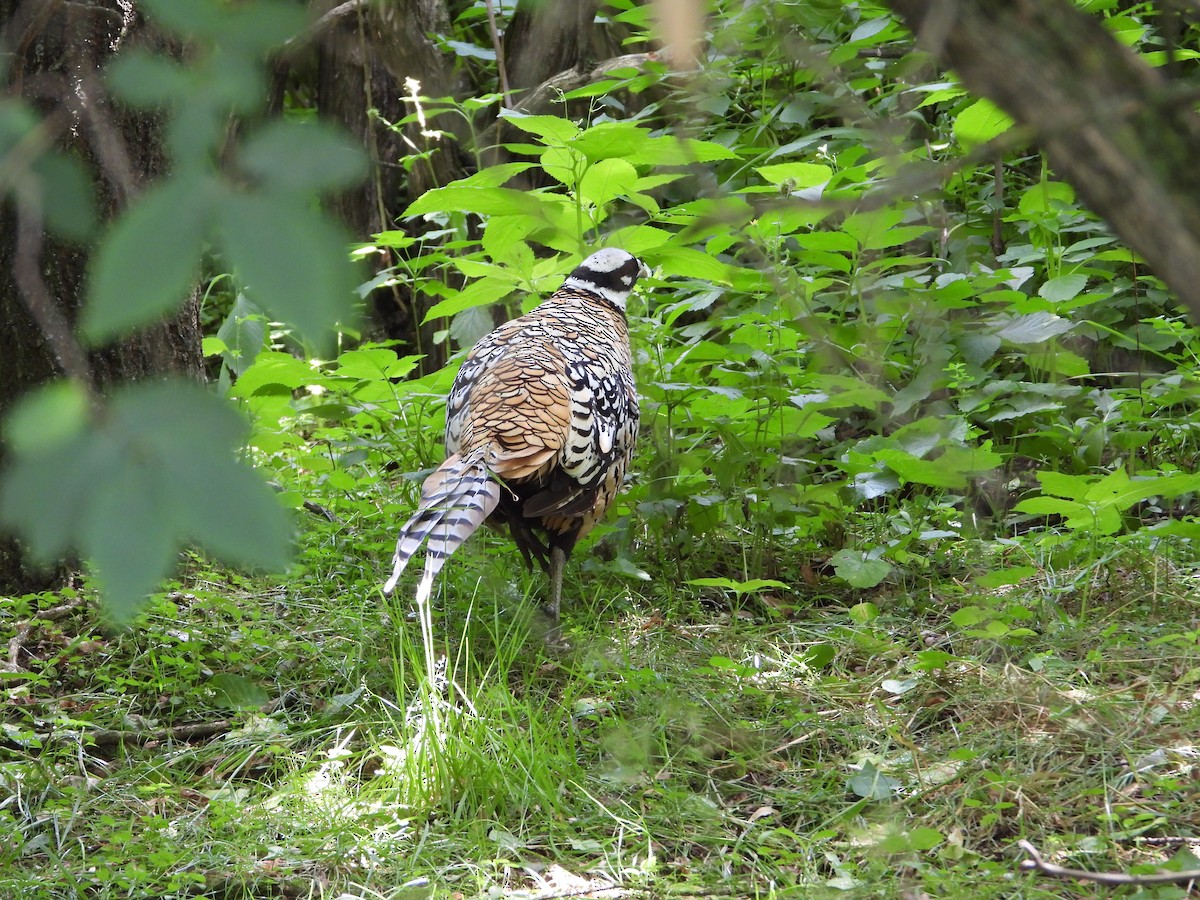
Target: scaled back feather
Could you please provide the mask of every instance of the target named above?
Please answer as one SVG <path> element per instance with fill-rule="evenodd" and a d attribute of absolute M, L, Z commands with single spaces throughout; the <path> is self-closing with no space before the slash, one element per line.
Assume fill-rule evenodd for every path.
<path fill-rule="evenodd" d="M 532 312 L 505 323 L 479 341 L 469 353 L 452 386 L 447 403 L 446 460 L 424 483 L 419 508 L 401 530 L 385 592 L 392 591 L 412 556 L 424 545 L 427 560 L 416 598 L 424 603 L 446 559 L 484 523 L 508 529 L 528 565 L 537 560 L 550 574 L 549 615 L 558 617 L 563 569 L 578 539 L 600 521 L 616 496 L 634 451 L 639 419 L 625 307 L 638 278 L 647 273 L 643 263 L 625 251 L 609 248 L 594 253 L 570 274 L 559 289 Z"/>

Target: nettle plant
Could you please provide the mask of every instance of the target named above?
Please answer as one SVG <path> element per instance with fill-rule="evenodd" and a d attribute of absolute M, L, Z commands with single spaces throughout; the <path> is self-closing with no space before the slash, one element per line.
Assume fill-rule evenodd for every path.
<path fill-rule="evenodd" d="M 649 99 L 634 118 L 582 126 L 559 117 L 505 114 L 503 127 L 527 137 L 506 145 L 511 159 L 424 195 L 409 207 L 407 229 L 378 235 L 376 243 L 404 260 L 390 276 L 437 300 L 428 317 L 448 322 L 438 337 L 463 350 L 502 318 L 520 313 L 555 288 L 577 260 L 601 244 L 620 246 L 644 258 L 656 272 L 630 311 L 643 405 L 642 451 L 616 521 L 596 533 L 641 543 L 637 557 L 648 568 L 691 580 L 698 564 L 732 586 L 772 577 L 794 586 L 825 559 L 846 584 L 867 589 L 906 570 L 963 565 L 959 542 L 979 534 L 1033 531 L 1045 546 L 1120 533 L 1146 524 L 1185 536 L 1194 484 L 1187 478 L 1199 444 L 1187 420 L 1194 408 L 1199 336 L 1174 310 L 1164 290 L 1035 155 L 1011 150 L 1011 122 L 949 81 L 917 82 L 902 55 L 865 52 L 906 41 L 886 11 L 866 4 L 780 9 L 779 32 L 808 35 L 808 53 L 790 54 L 773 35 L 736 33 L 764 53 L 716 55 L 707 95 L 692 99 L 695 139 L 668 137 L 651 128 L 672 100 Z M 255 439 L 283 468 L 298 453 L 305 470 L 350 498 L 357 489 L 392 522 L 409 510 L 413 498 L 390 491 L 397 469 L 414 477 L 438 459 L 443 396 L 457 366 L 408 382 L 418 358 L 368 345 L 316 367 L 268 354 L 246 372 L 235 390 L 266 412 Z M 618 74 L 577 94 L 620 109 L 614 91 L 643 89 L 662 80 Z M 284 438 L 274 422 L 303 424 L 306 441 Z M 919 199 L 897 185 L 915 175 L 924 192 Z M 507 187 L 519 176 L 545 186 L 528 191 Z M 638 566 L 617 559 L 616 571 L 642 576 Z"/>

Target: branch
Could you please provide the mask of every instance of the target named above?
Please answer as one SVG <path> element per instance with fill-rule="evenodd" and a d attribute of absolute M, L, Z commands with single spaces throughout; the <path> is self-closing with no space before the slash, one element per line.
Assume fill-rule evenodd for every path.
<path fill-rule="evenodd" d="M 503 99 L 502 104 L 507 107 L 509 101 L 510 91 L 502 45 L 496 19 L 493 0 L 485 0 L 486 10 L 489 24 L 489 28 L 497 61 L 498 75 Z"/>
<path fill-rule="evenodd" d="M 17 237 L 13 267 L 13 275 L 27 310 L 37 325 L 65 374 L 76 381 L 89 395 L 93 393 L 92 373 L 87 357 L 73 332 L 69 323 L 51 295 L 42 277 L 40 268 L 43 238 L 43 221 L 41 213 L 41 198 L 27 180 L 17 185 Z"/>
<path fill-rule="evenodd" d="M 1200 321 L 1200 172 L 1194 162 L 1200 145 L 1200 117 L 1179 99 L 1179 82 L 1172 82 L 1117 41 L 1095 16 L 1083 12 L 1068 0 L 889 0 L 889 5 L 903 17 L 923 47 L 956 72 L 969 90 L 991 99 L 1017 121 L 1031 127 L 1056 172 L 1076 187 L 1080 197 L 1167 283 L 1190 310 L 1194 320 Z"/>
<path fill-rule="evenodd" d="M 1064 867 L 1044 861 L 1038 850 L 1028 841 L 1020 840 L 1017 845 L 1030 857 L 1020 863 L 1020 868 L 1025 871 L 1036 871 L 1045 875 L 1067 879 L 1083 880 L 1111 886 L 1120 885 L 1149 885 L 1183 883 L 1200 880 L 1200 870 L 1193 870 L 1145 875 L 1132 875 L 1124 873 L 1102 872 L 1094 872 Z"/>
<path fill-rule="evenodd" d="M 19 661 L 21 652 L 34 625 L 41 622 L 51 622 L 60 620 L 82 605 L 83 601 L 82 597 L 77 597 L 58 606 L 40 612 L 32 618 L 16 623 L 14 636 L 10 640 L 8 644 L 8 655 L 5 661 L 0 663 L 0 672 L 16 673 L 24 671 Z"/>
<path fill-rule="evenodd" d="M 280 59 L 290 59 L 324 36 L 344 18 L 368 7 L 370 0 L 347 0 L 326 12 L 309 27 L 284 43 L 279 52 Z"/>

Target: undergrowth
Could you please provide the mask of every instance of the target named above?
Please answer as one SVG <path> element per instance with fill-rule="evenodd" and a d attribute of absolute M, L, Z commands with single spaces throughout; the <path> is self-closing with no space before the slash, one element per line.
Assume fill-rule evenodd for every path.
<path fill-rule="evenodd" d="M 254 418 L 250 453 L 297 516 L 296 562 L 287 577 L 236 576 L 195 555 L 131 631 L 115 631 L 94 611 L 90 580 L 62 593 L 16 598 L 0 609 L 5 705 L 0 761 L 0 895 L 19 897 L 881 896 L 1095 897 L 1111 890 L 1023 871 L 1017 841 L 1029 841 L 1051 862 L 1087 870 L 1195 869 L 1200 820 L 1195 771 L 1200 645 L 1195 557 L 1197 335 L 1162 287 L 1030 150 L 1010 148 L 998 168 L 974 150 L 1007 130 L 1002 117 L 924 67 L 895 21 L 869 2 L 731 7 L 713 43 L 711 79 L 694 95 L 661 90 L 661 80 L 629 72 L 576 94 L 583 115 L 512 117 L 511 161 L 419 197 L 403 224 L 360 251 L 399 259 L 386 275 L 432 295 L 451 366 L 423 373 L 421 355 L 390 343 L 351 342 L 335 359 L 311 360 L 240 298 L 209 348 L 221 361 L 220 386 Z M 501 536 L 479 535 L 448 563 L 425 634 L 405 580 L 390 600 L 378 592 L 397 528 L 413 510 L 420 477 L 439 460 L 444 398 L 463 348 L 491 325 L 493 303 L 514 314 L 556 286 L 583 254 L 602 242 L 637 252 L 655 271 L 630 304 L 643 427 L 635 470 L 611 517 L 578 551 L 568 573 L 562 647 L 547 642 L 536 609 L 545 586 Z M 891 179 L 931 161 L 950 173 L 915 200 Z M 645 8 L 613 2 L 611 13 L 644 36 Z M 1155 46 L 1153 11 L 1141 8 L 1136 52 Z M 1128 895 L 1182 897 L 1178 886 L 1141 886 Z M 518 173 L 535 179 L 531 191 L 504 186 Z M 465 118 L 493 100 L 455 106 Z M 683 109 L 689 138 L 671 136 Z"/>

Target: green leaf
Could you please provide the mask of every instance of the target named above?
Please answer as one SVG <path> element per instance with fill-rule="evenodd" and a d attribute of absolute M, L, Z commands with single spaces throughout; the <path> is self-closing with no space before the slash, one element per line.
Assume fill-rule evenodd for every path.
<path fill-rule="evenodd" d="M 634 167 L 623 159 L 612 158 L 602 160 L 591 166 L 585 173 L 579 183 L 579 193 L 583 199 L 598 207 L 602 206 L 614 199 L 631 192 L 638 176 Z"/>
<path fill-rule="evenodd" d="M 994 332 L 997 337 L 1014 344 L 1028 345 L 1042 342 L 1071 330 L 1075 326 L 1071 321 L 1049 312 L 1041 311 L 1011 318 Z"/>
<path fill-rule="evenodd" d="M 196 277 L 217 194 L 212 178 L 180 175 L 148 190 L 125 212 L 107 234 L 93 260 L 88 298 L 82 317 L 82 332 L 96 345 L 166 317 L 179 307 Z"/>
<path fill-rule="evenodd" d="M 899 781 L 884 774 L 873 764 L 868 762 L 863 764 L 859 773 L 849 779 L 848 786 L 856 795 L 865 799 L 880 801 L 888 800 L 898 791 L 901 785 Z"/>
<path fill-rule="evenodd" d="M 259 178 L 268 189 L 285 192 L 315 192 L 349 187 L 361 181 L 367 171 L 366 160 L 360 148 L 351 142 L 345 132 L 319 121 L 301 122 L 278 120 L 266 125 L 244 142 L 237 157 L 243 169 Z"/>
<path fill-rule="evenodd" d="M 991 589 L 1017 584 L 1038 574 L 1038 570 L 1030 566 L 1013 566 L 1008 568 L 998 570 L 976 577 L 973 582 L 980 588 Z"/>
<path fill-rule="evenodd" d="M 267 322 L 261 310 L 243 294 L 239 293 L 230 312 L 218 330 L 217 336 L 222 342 L 224 363 L 235 375 L 240 376 L 251 366 L 257 356 L 264 348 L 267 336 Z"/>
<path fill-rule="evenodd" d="M 265 483 L 235 457 L 246 432 L 245 422 L 226 404 L 191 382 L 139 382 L 114 391 L 104 415 L 91 419 L 89 429 L 65 435 L 59 444 L 11 453 L 0 483 L 0 521 L 24 535 L 33 556 L 46 562 L 74 550 L 95 565 L 108 612 L 119 622 L 128 622 L 172 567 L 176 553 L 186 542 L 197 542 L 231 564 L 282 568 L 289 552 L 290 524 Z"/>
<path fill-rule="evenodd" d="M 687 585 L 715 587 L 731 590 L 739 594 L 754 593 L 771 588 L 790 590 L 790 586 L 781 581 L 769 579 L 753 579 L 746 581 L 742 581 L 721 577 L 715 578 L 703 578 L 688 580 Z"/>
<path fill-rule="evenodd" d="M 1075 475 L 1053 471 L 1040 471 L 1035 474 L 1045 493 L 1058 497 L 1079 500 L 1084 500 L 1094 479 L 1086 476 Z"/>
<path fill-rule="evenodd" d="M 348 238 L 300 198 L 262 194 L 225 192 L 220 207 L 220 239 L 227 260 L 234 264 L 238 277 L 255 303 L 266 308 L 276 318 L 295 326 L 301 334 L 313 342 L 327 341 L 335 324 L 352 319 L 356 280 L 347 252 Z"/>
<path fill-rule="evenodd" d="M 607 122 L 591 127 L 570 141 L 570 146 L 590 160 L 596 162 L 608 159 L 619 158 L 628 162 L 630 157 L 640 152 L 652 139 L 647 131 L 629 122 Z"/>
<path fill-rule="evenodd" d="M 969 628 L 992 619 L 992 614 L 982 608 L 974 606 L 967 606 L 959 609 L 950 615 L 951 623 L 960 628 Z"/>
<path fill-rule="evenodd" d="M 149 108 L 159 107 L 182 100 L 194 91 L 195 75 L 184 66 L 166 57 L 140 49 L 134 49 L 117 55 L 109 67 L 106 79 L 110 87 L 127 102 L 134 106 Z"/>
<path fill-rule="evenodd" d="M 832 176 L 832 169 L 826 165 L 801 162 L 794 162 L 759 166 L 754 169 L 768 182 L 775 185 L 791 184 L 796 189 L 810 188 L 825 184 Z"/>
<path fill-rule="evenodd" d="M 89 400 L 86 391 L 75 381 L 61 380 L 32 390 L 21 398 L 9 414 L 4 425 L 4 434 L 8 449 L 19 456 L 33 454 L 62 445 L 80 434 L 88 424 Z"/>
<path fill-rule="evenodd" d="M 1038 295 L 1052 302 L 1060 303 L 1072 300 L 1087 286 L 1087 275 L 1077 273 L 1055 277 L 1044 282 L 1038 291 Z"/>
<path fill-rule="evenodd" d="M 219 703 L 227 708 L 238 709 L 258 709 L 269 701 L 268 693 L 255 682 L 245 677 L 229 673 L 218 673 L 209 680 L 208 685 L 214 692 Z"/>
<path fill-rule="evenodd" d="M 279 389 L 265 393 L 285 392 L 290 394 L 293 390 L 316 382 L 322 377 L 312 366 L 288 353 L 278 351 L 266 350 L 257 355 L 253 363 L 240 377 L 232 390 L 233 396 L 250 397 L 268 387 Z"/>
<path fill-rule="evenodd" d="M 1014 124 L 1012 119 L 988 99 L 980 99 L 961 111 L 954 119 L 953 130 L 954 136 L 964 148 L 969 149 L 993 139 L 1009 130 Z"/>
<path fill-rule="evenodd" d="M 501 118 L 510 124 L 526 132 L 542 138 L 547 145 L 562 145 L 580 133 L 580 128 L 570 121 L 561 117 L 545 115 L 528 115 L 505 109 L 501 111 Z"/>
<path fill-rule="evenodd" d="M 857 624 L 864 625 L 874 621 L 879 617 L 880 611 L 876 605 L 870 602 L 861 602 L 854 605 L 848 610 L 848 614 L 851 620 Z"/>
<path fill-rule="evenodd" d="M 681 139 L 673 136 L 651 137 L 641 148 L 624 156 L 628 163 L 663 166 L 690 165 L 696 163 L 740 159 L 737 153 L 719 144 L 695 139 Z"/>
<path fill-rule="evenodd" d="M 67 239 L 79 241 L 90 237 L 96 225 L 95 197 L 92 182 L 82 164 L 76 158 L 62 154 L 48 153 L 38 159 L 34 167 L 41 183 L 43 210 L 48 228 Z"/>
<path fill-rule="evenodd" d="M 871 558 L 864 552 L 844 549 L 832 556 L 830 561 L 833 565 L 837 576 L 845 581 L 852 587 L 862 589 L 874 587 L 881 583 L 891 571 L 891 565 L 884 560 Z"/>
<path fill-rule="evenodd" d="M 514 291 L 514 284 L 509 280 L 489 277 L 476 280 L 462 290 L 439 302 L 429 309 L 424 320 L 426 322 L 442 317 L 453 316 L 467 309 L 496 302 Z"/>
<path fill-rule="evenodd" d="M 456 184 L 428 191 L 411 204 L 404 213 L 406 217 L 435 212 L 465 212 L 488 216 L 523 215 L 545 218 L 545 209 L 538 195 L 506 188 L 469 186 Z"/>
<path fill-rule="evenodd" d="M 836 656 L 836 650 L 833 644 L 827 643 L 817 643 L 806 649 L 802 655 L 801 659 L 804 664 L 811 668 L 823 668 L 831 664 Z"/>
<path fill-rule="evenodd" d="M 1075 190 L 1065 182 L 1044 181 L 1034 185 L 1023 192 L 1018 203 L 1018 208 L 1021 213 L 1028 215 L 1052 213 L 1063 207 L 1072 205 L 1075 201 Z"/>

